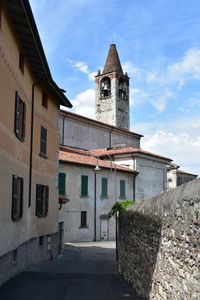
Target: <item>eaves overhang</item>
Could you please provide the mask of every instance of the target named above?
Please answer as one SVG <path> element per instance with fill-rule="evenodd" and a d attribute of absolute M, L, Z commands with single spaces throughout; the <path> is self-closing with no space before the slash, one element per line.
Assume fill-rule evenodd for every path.
<path fill-rule="evenodd" d="M 6 9 L 14 30 L 18 38 L 23 52 L 29 64 L 32 73 L 35 78 L 35 81 L 42 86 L 47 89 L 50 94 L 54 97 L 59 104 L 70 108 L 73 106 L 68 99 L 63 93 L 63 90 L 59 88 L 52 78 L 50 71 L 43 48 L 37 28 L 30 5 L 28 0 L 11 0 L 7 1 L 3 0 L 4 5 Z"/>

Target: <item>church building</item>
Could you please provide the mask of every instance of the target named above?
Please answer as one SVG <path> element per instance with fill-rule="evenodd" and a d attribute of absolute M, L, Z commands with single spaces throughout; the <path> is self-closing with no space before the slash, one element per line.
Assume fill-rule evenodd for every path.
<path fill-rule="evenodd" d="M 102 74 L 99 70 L 95 77 L 96 81 L 96 97 L 95 101 L 96 109 L 96 120 L 95 120 L 66 111 L 60 111 L 59 125 L 60 147 L 60 176 L 66 180 L 60 180 L 60 189 L 62 192 L 62 197 L 66 197 L 68 202 L 61 207 L 60 212 L 60 221 L 64 222 L 65 242 L 72 241 L 99 240 L 103 239 L 108 240 L 115 238 L 115 228 L 113 224 L 113 220 L 109 220 L 107 216 L 111 207 L 115 202 L 125 199 L 138 201 L 155 196 L 165 191 L 167 187 L 167 165 L 173 161 L 169 158 L 153 153 L 141 149 L 140 144 L 141 134 L 130 131 L 129 105 L 129 78 L 127 74 L 123 72 L 115 44 L 111 44 Z M 106 162 L 107 165 L 101 165 L 101 171 L 95 174 L 94 169 L 97 162 L 102 164 Z M 109 163 L 113 164 L 115 172 L 109 171 Z M 105 185 L 109 192 L 106 197 L 102 197 L 104 194 Z M 83 198 L 82 192 L 86 188 L 87 194 Z M 118 169 L 122 167 L 125 169 Z"/>

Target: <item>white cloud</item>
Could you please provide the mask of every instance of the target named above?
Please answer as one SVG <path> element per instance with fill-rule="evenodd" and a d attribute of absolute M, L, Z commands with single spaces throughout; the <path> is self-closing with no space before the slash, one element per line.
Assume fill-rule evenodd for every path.
<path fill-rule="evenodd" d="M 122 62 L 122 67 L 123 71 L 129 73 L 127 74 L 132 74 L 136 75 L 138 72 L 139 71 L 138 68 L 135 67 L 132 63 L 133 62 L 128 61 L 123 63 Z"/>
<path fill-rule="evenodd" d="M 73 106 L 73 112 L 91 118 L 95 118 L 95 90 L 91 89 L 89 89 L 85 91 L 78 94 L 77 94 L 75 98 L 71 100 L 71 102 Z"/>
<path fill-rule="evenodd" d="M 183 82 L 190 79 L 195 79 L 200 80 L 200 49 L 192 48 L 190 49 L 189 49 L 181 60 L 172 64 L 168 66 L 168 71 L 173 77 L 179 81 Z"/>
<path fill-rule="evenodd" d="M 159 114 L 160 113 L 163 112 L 166 108 L 167 103 L 169 99 L 174 98 L 174 94 L 172 92 L 168 91 L 164 91 L 162 95 L 159 96 L 155 99 L 151 100 L 152 103 L 157 110 Z"/>
<path fill-rule="evenodd" d="M 141 102 L 144 102 L 145 98 L 146 100 L 147 95 L 143 90 L 136 88 L 131 88 L 130 91 L 130 105 L 131 105 L 135 104 L 133 105 L 141 104 Z"/>
<path fill-rule="evenodd" d="M 186 81 L 194 79 L 199 80 L 200 80 L 200 49 L 194 48 L 190 48 L 181 59 L 175 62 L 173 62 L 169 64 L 164 67 L 159 65 L 158 69 L 154 71 L 148 71 L 146 74 L 146 79 L 147 83 L 151 83 L 156 82 L 161 85 L 171 85 L 178 84 L 178 86 L 179 90 L 181 88 L 185 85 Z"/>
<path fill-rule="evenodd" d="M 88 63 L 86 63 L 82 61 L 77 61 L 77 62 L 70 59 L 67 59 L 67 61 L 71 64 L 74 69 L 84 73 L 87 74 L 87 75 L 90 80 L 94 80 L 94 76 L 98 73 L 95 71 L 91 72 L 87 64 Z"/>
<path fill-rule="evenodd" d="M 164 156 L 169 157 L 177 164 L 180 165 L 181 169 L 198 174 L 200 174 L 200 157 L 199 153 L 200 145 L 200 136 L 195 138 L 191 135 L 187 133 L 176 134 L 172 132 L 162 131 L 158 131 L 153 134 L 148 135 L 143 138 L 142 144 L 142 148 L 146 150 L 151 151 Z"/>

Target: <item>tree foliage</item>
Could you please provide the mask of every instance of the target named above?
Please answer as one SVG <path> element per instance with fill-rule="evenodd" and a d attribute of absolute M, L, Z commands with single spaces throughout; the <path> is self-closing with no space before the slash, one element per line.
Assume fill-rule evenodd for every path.
<path fill-rule="evenodd" d="M 117 212 L 118 212 L 118 216 L 122 216 L 126 210 L 129 206 L 134 204 L 136 202 L 133 200 L 125 200 L 121 201 L 117 201 L 112 207 L 108 215 L 110 219 L 113 215 L 115 217 L 117 216 Z"/>

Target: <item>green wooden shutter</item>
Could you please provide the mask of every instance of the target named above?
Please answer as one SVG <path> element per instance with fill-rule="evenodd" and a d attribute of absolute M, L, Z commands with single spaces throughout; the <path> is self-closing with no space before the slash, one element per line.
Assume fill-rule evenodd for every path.
<path fill-rule="evenodd" d="M 102 180 L 102 191 L 101 196 L 106 197 L 108 193 L 108 179 L 106 178 L 102 178 L 101 182 Z"/>
<path fill-rule="evenodd" d="M 25 137 L 26 129 L 26 105 L 23 101 L 23 109 L 22 124 L 22 139 L 26 138 Z"/>
<path fill-rule="evenodd" d="M 18 177 L 14 175 L 12 177 L 12 208 L 11 217 L 14 222 L 17 218 L 17 208 L 18 192 Z"/>
<path fill-rule="evenodd" d="M 81 178 L 81 195 L 83 196 L 87 196 L 88 194 L 88 176 L 86 175 L 82 175 Z"/>
<path fill-rule="evenodd" d="M 20 203 L 19 214 L 19 218 L 21 218 L 23 214 L 23 197 L 24 183 L 23 178 L 18 179 L 20 180 Z"/>
<path fill-rule="evenodd" d="M 125 180 L 120 180 L 120 196 L 121 198 L 125 198 Z"/>
<path fill-rule="evenodd" d="M 65 195 L 66 193 L 66 174 L 64 173 L 59 173 L 59 195 Z"/>
<path fill-rule="evenodd" d="M 41 131 L 40 146 L 40 153 L 44 154 L 45 156 L 46 154 L 46 150 L 47 146 L 46 148 L 47 140 L 47 129 L 41 126 Z"/>
<path fill-rule="evenodd" d="M 36 184 L 36 216 L 40 217 L 41 215 L 41 207 L 42 209 L 41 203 L 42 199 L 41 198 L 42 186 L 40 184 Z"/>
<path fill-rule="evenodd" d="M 20 98 L 19 100 L 19 95 L 17 91 L 16 90 L 15 99 L 15 121 L 14 125 L 15 133 L 18 137 L 19 129 L 19 102 Z"/>
<path fill-rule="evenodd" d="M 45 186 L 46 192 L 46 198 L 44 199 L 45 203 L 45 216 L 49 215 L 48 214 L 49 200 L 49 186 Z"/>

